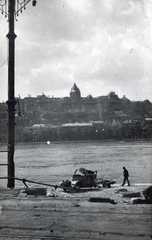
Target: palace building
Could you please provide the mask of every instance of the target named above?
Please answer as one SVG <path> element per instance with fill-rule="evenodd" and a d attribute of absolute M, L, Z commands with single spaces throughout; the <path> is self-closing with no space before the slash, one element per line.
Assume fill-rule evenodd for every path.
<path fill-rule="evenodd" d="M 101 112 L 112 111 L 123 111 L 130 104 L 130 101 L 126 98 L 124 97 L 120 99 L 115 93 L 116 92 L 110 92 L 107 96 L 91 97 L 93 96 L 89 95 L 86 97 L 81 97 L 81 92 L 79 88 L 77 86 L 75 82 L 74 84 L 70 91 L 69 97 L 57 98 L 53 97 L 51 98 L 44 95 L 46 94 L 38 95 L 37 97 L 33 97 L 29 96 L 23 99 L 20 98 L 19 100 L 21 104 L 22 111 L 27 112 L 39 111 L 39 112 L 43 111 L 54 112 L 83 112 L 88 111 L 92 112 L 97 111 L 103 113 Z"/>

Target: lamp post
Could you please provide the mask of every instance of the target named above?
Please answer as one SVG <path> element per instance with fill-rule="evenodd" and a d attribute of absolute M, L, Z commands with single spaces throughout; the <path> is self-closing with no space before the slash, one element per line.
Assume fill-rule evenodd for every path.
<path fill-rule="evenodd" d="M 15 141 L 15 110 L 16 100 L 14 94 L 15 74 L 15 38 L 17 37 L 15 33 L 14 32 L 14 25 L 15 19 L 23 9 L 27 9 L 24 7 L 32 0 L 0 0 L 0 9 L 2 13 L 2 15 L 3 13 L 7 19 L 8 17 L 9 27 L 9 31 L 7 35 L 8 41 L 8 99 L 6 103 L 7 103 L 8 109 L 7 108 L 8 114 L 8 159 L 7 157 L 8 163 L 8 170 L 7 168 L 8 180 L 7 187 L 10 188 L 14 188 L 15 186 L 15 166 L 14 161 Z M 33 0 L 32 3 L 33 6 L 36 6 L 36 0 Z"/>

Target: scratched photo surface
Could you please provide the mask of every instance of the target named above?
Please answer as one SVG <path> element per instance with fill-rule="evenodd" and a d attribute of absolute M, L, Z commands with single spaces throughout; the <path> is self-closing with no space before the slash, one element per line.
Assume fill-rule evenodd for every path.
<path fill-rule="evenodd" d="M 147 240 L 152 237 L 151 226 L 151 204 L 133 204 L 133 199 L 124 197 L 125 191 L 146 200 L 142 194 L 143 189 L 152 185 L 152 166 L 151 162 L 152 150 L 151 131 L 152 111 L 152 66 L 152 4 L 151 0 L 26 0 L 0 0 L 0 44 L 0 168 L 0 177 L 5 179 L 0 179 L 0 236 L 2 240 L 23 239 L 80 239 Z M 65 192 L 60 188 L 53 188 L 66 179 L 71 181 L 74 173 L 77 168 L 83 168 L 97 172 L 97 177 L 117 182 L 109 188 L 101 188 L 91 190 L 75 192 Z M 65 124 L 93 124 L 93 121 L 100 121 L 101 126 L 94 131 L 95 140 L 89 139 L 83 141 L 79 134 L 75 134 L 77 141 L 69 141 L 74 135 L 69 136 L 61 141 L 59 132 L 58 141 L 46 128 L 45 139 L 33 128 L 34 124 L 40 129 L 43 124 L 48 124 L 49 128 L 56 126 L 56 131 Z M 106 126 L 103 129 L 102 124 L 116 124 L 120 127 L 124 119 L 129 124 L 133 119 L 142 124 L 142 132 L 130 134 L 126 131 L 126 139 L 121 138 L 117 127 L 115 129 L 115 138 L 107 139 Z M 124 101 L 125 111 L 118 109 L 110 114 L 104 112 L 106 106 L 99 99 L 109 99 L 113 95 L 116 103 Z M 47 195 L 35 195 L 29 196 L 26 192 L 22 179 L 27 179 L 28 190 L 43 188 L 47 184 Z M 9 184 L 7 178 L 11 165 L 12 156 L 7 153 L 13 153 L 15 178 L 15 188 L 10 187 L 13 182 L 9 177 Z M 123 177 L 123 166 L 129 171 L 129 179 L 131 186 L 125 185 L 122 189 Z M 14 26 L 10 19 L 9 4 L 14 2 Z M 76 87 L 81 105 L 70 99 Z M 106 201 L 93 203 L 88 199 L 95 198 Z M 144 124 L 146 117 L 149 122 L 147 129 Z M 106 199 L 114 200 L 114 204 L 107 203 Z M 128 102 L 131 109 L 135 109 L 129 115 Z M 40 99 L 45 99 L 48 104 L 42 104 Z M 91 113 L 87 104 L 91 102 Z M 79 116 L 90 116 L 85 118 L 79 119 Z M 95 114 L 96 106 L 99 111 Z M 15 103 L 14 109 L 10 107 Z M 65 115 L 68 108 L 69 114 Z M 100 136 L 97 142 L 96 136 Z M 114 106 L 112 101 L 110 106 Z M 105 118 L 110 116 L 110 120 Z M 83 110 L 86 115 L 82 114 Z"/>

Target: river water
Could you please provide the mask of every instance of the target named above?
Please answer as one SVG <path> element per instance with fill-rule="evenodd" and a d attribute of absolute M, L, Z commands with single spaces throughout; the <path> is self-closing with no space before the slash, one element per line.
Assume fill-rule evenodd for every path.
<path fill-rule="evenodd" d="M 123 172 L 122 167 L 125 166 L 129 171 L 131 184 L 146 183 L 152 183 L 152 178 L 151 174 L 152 166 L 152 162 L 151 158 L 152 154 L 152 142 L 140 142 L 131 141 L 125 142 L 108 142 L 96 141 L 86 142 L 59 142 L 47 144 L 48 143 L 31 143 L 25 144 L 21 143 L 16 145 L 14 158 L 15 164 L 15 176 L 19 178 L 24 178 L 50 184 L 58 184 L 61 180 L 71 179 L 72 175 L 76 169 L 81 167 L 92 170 L 98 170 L 98 177 L 104 176 L 105 178 L 115 180 L 119 184 L 121 184 L 123 179 L 122 172 Z M 7 176 L 6 166 L 2 166 L 0 170 L 0 176 L 2 177 Z M 1 163 L 6 163 L 7 159 L 6 153 L 0 153 Z M 6 180 L 1 180 L 0 186 L 4 187 L 8 186 Z M 16 187 L 23 186 L 21 182 L 16 181 Z M 5 150 L 1 145 L 0 150 Z"/>

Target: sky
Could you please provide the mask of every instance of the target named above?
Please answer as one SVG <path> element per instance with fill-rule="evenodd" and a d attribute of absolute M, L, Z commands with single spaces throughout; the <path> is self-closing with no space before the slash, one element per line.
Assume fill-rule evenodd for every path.
<path fill-rule="evenodd" d="M 86 97 L 90 94 L 95 97 L 108 95 L 112 90 L 121 98 L 125 96 L 132 101 L 143 101 L 147 99 L 152 102 L 152 4 L 151 0 L 42 0 L 37 0 L 37 4 L 34 8 L 31 1 L 26 5 L 26 9 L 21 12 L 15 22 L 15 32 L 17 36 L 15 43 L 15 97 L 25 98 L 29 94 L 33 97 L 43 94 L 52 97 L 68 97 L 73 84 L 76 83 L 81 92 L 81 97 Z M 6 36 L 8 32 L 8 22 L 4 15 L 0 14 L 0 102 L 8 100 L 8 41 Z"/>

